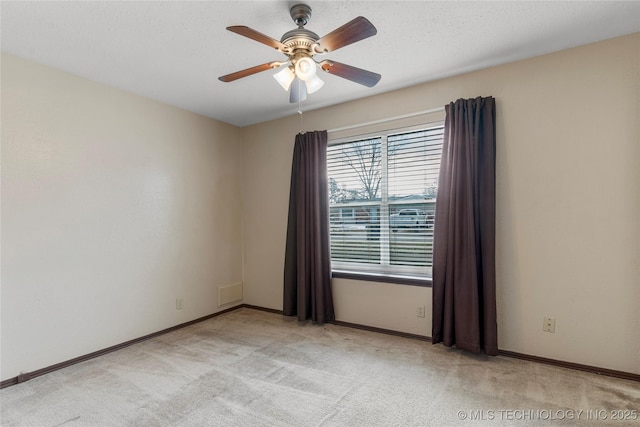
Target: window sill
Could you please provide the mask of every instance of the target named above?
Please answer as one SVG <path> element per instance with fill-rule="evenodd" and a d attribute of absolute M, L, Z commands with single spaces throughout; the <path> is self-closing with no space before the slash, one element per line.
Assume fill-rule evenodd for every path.
<path fill-rule="evenodd" d="M 345 279 L 366 281 L 405 285 L 424 287 L 432 287 L 432 278 L 421 278 L 413 276 L 390 275 L 386 275 L 371 273 L 354 272 L 338 270 L 332 270 L 332 278 L 336 278 Z"/>

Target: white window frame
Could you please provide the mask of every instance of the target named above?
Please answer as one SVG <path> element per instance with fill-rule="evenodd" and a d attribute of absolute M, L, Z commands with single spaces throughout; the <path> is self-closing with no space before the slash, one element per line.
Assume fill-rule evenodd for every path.
<path fill-rule="evenodd" d="M 431 286 L 431 267 L 422 267 L 390 265 L 389 244 L 391 230 L 389 223 L 389 206 L 404 204 L 406 202 L 388 201 L 388 137 L 393 135 L 440 128 L 444 126 L 444 120 L 438 120 L 411 126 L 393 127 L 377 131 L 360 133 L 338 138 L 330 138 L 328 145 L 333 146 L 363 140 L 381 138 L 381 168 L 383 172 L 383 178 L 381 182 L 381 202 L 350 202 L 337 205 L 330 205 L 330 207 L 339 206 L 343 207 L 372 205 L 379 206 L 380 228 L 380 243 L 381 247 L 380 264 L 371 264 L 331 260 L 332 276 L 356 279 L 408 284 L 422 286 Z M 435 203 L 435 199 L 427 201 Z"/>

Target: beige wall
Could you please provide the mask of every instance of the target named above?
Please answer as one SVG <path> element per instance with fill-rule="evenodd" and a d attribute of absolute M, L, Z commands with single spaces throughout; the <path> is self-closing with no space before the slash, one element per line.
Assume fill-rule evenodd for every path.
<path fill-rule="evenodd" d="M 455 99 L 491 95 L 497 98 L 497 265 L 499 347 L 506 350 L 640 374 L 640 147 L 640 34 L 636 34 L 401 90 L 304 114 L 305 129 L 330 129 L 439 107 Z M 297 116 L 243 128 L 243 212 L 245 303 L 282 309 L 282 282 L 289 181 L 294 135 L 300 130 Z M 430 336 L 431 289 L 407 286 L 340 280 L 333 281 L 337 316 L 339 320 Z M 557 318 L 555 334 L 541 331 L 544 316 Z M 417 319 L 415 312 L 417 305 L 427 305 L 427 319 Z"/>
<path fill-rule="evenodd" d="M 238 128 L 123 92 L 4 54 L 2 58 L 2 233 L 1 311 L 2 379 L 38 369 L 219 311 L 216 287 L 242 282 L 241 227 L 241 142 Z M 183 298 L 184 310 L 176 310 L 175 298 Z"/>

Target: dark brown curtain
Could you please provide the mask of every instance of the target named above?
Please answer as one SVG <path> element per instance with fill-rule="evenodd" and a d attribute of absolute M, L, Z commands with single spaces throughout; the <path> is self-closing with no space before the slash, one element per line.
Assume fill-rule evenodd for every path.
<path fill-rule="evenodd" d="M 495 265 L 495 102 L 493 97 L 479 98 L 461 99 L 445 106 L 446 113 L 443 148 L 437 196 L 434 235 L 432 337 L 434 343 L 440 343 L 477 353 L 483 352 L 489 355 L 498 355 L 497 339 Z"/>
<path fill-rule="evenodd" d="M 296 316 L 302 321 L 310 318 L 314 321 L 323 322 L 335 320 L 331 289 L 331 279 L 329 233 L 328 183 L 326 158 L 327 146 L 327 131 L 315 131 L 297 135 L 295 141 L 291 179 L 287 236 L 285 258 L 283 313 L 288 316 Z"/>

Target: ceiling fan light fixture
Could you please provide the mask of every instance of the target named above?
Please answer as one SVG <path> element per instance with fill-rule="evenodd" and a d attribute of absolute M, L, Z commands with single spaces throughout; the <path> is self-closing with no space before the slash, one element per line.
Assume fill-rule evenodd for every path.
<path fill-rule="evenodd" d="M 309 57 L 304 57 L 299 59 L 296 63 L 295 68 L 295 73 L 298 78 L 304 81 L 308 81 L 312 79 L 316 76 L 316 64 L 314 60 Z"/>
<path fill-rule="evenodd" d="M 282 86 L 285 91 L 288 91 L 295 77 L 295 75 L 291 67 L 287 66 L 277 73 L 273 75 L 274 79 Z"/>
<path fill-rule="evenodd" d="M 308 79 L 305 83 L 307 88 L 307 94 L 311 94 L 317 91 L 324 86 L 324 81 L 321 79 L 316 75 L 314 77 L 309 80 Z"/>
<path fill-rule="evenodd" d="M 246 26 L 240 25 L 228 26 L 227 30 L 258 42 L 275 49 L 287 57 L 287 61 L 273 61 L 242 70 L 219 77 L 221 82 L 230 82 L 268 70 L 286 66 L 274 74 L 275 79 L 285 91 L 290 91 L 290 102 L 299 102 L 304 101 L 309 93 L 314 93 L 323 87 L 324 83 L 318 76 L 318 67 L 322 67 L 323 71 L 368 87 L 374 87 L 381 78 L 379 74 L 330 60 L 316 62 L 313 55 L 331 52 L 377 34 L 376 28 L 366 18 L 359 16 L 322 37 L 305 28 L 311 16 L 311 7 L 304 4 L 296 4 L 290 8 L 290 16 L 297 25 L 296 29 L 286 32 L 279 41 Z"/>

